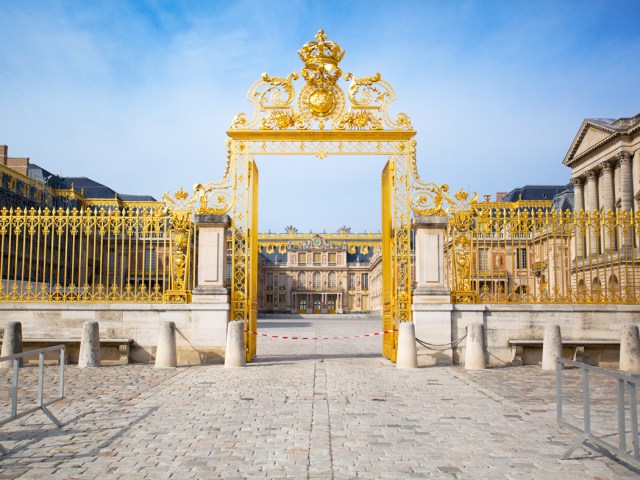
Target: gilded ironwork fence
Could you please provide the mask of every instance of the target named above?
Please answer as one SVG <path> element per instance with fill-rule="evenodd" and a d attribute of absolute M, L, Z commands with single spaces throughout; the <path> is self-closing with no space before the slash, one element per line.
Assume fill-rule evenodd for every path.
<path fill-rule="evenodd" d="M 640 300 L 640 268 L 639 239 L 640 212 L 613 211 L 607 212 L 558 212 L 550 208 L 551 202 L 530 202 L 507 207 L 478 203 L 465 210 L 453 210 L 450 215 L 446 245 L 447 275 L 454 303 L 560 303 L 637 304 Z"/>
<path fill-rule="evenodd" d="M 195 249 L 197 233 L 188 211 L 175 208 L 175 202 L 162 209 L 103 209 L 69 210 L 1 209 L 0 217 L 0 302 L 95 302 L 118 303 L 123 302 L 154 303 L 163 302 L 182 303 L 190 301 L 192 281 L 195 277 Z"/>

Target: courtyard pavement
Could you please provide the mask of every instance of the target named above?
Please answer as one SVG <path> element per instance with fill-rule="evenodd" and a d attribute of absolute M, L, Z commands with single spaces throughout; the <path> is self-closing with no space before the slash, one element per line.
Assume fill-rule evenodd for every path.
<path fill-rule="evenodd" d="M 0 428 L 0 443 L 10 452 L 0 459 L 0 478 L 49 479 L 133 479 L 282 478 L 347 479 L 351 478 L 528 479 L 607 479 L 636 477 L 631 469 L 581 447 L 568 461 L 558 459 L 576 437 L 555 424 L 555 375 L 534 366 L 499 368 L 470 372 L 456 366 L 399 370 L 380 356 L 381 337 L 368 337 L 359 339 L 311 341 L 259 338 L 258 358 L 245 369 L 226 369 L 219 365 L 156 370 L 150 365 L 108 366 L 96 370 L 68 366 L 66 399 L 50 408 L 64 425 L 58 429 L 39 412 L 29 417 L 23 425 L 15 422 Z M 260 320 L 260 331 L 275 336 L 348 336 L 381 330 L 379 319 L 276 319 Z M 607 432 L 615 429 L 615 384 L 594 379 L 594 428 Z M 566 371 L 567 417 L 579 423 L 581 414 L 578 372 Z M 8 414 L 10 373 L 0 371 L 0 418 Z M 38 369 L 25 366 L 22 396 L 32 397 Z M 47 379 L 55 379 L 57 367 L 47 367 Z"/>

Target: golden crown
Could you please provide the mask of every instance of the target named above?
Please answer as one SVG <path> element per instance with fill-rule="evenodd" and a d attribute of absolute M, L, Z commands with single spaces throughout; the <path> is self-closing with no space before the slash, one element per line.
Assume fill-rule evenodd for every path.
<path fill-rule="evenodd" d="M 302 70 L 302 75 L 309 83 L 320 83 L 324 82 L 335 83 L 339 78 L 342 72 L 338 65 L 344 56 L 345 52 L 338 44 L 332 41 L 327 41 L 327 36 L 321 28 L 315 37 L 318 41 L 311 41 L 306 43 L 298 52 L 299 56 L 306 66 Z"/>

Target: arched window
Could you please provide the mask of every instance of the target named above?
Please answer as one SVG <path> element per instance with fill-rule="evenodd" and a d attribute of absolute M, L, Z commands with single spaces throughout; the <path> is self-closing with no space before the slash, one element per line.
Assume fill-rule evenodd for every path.
<path fill-rule="evenodd" d="M 321 286 L 321 276 L 319 272 L 314 272 L 313 277 L 313 287 L 316 288 L 320 288 Z"/>
<path fill-rule="evenodd" d="M 336 275 L 336 273 L 334 272 L 330 272 L 328 276 L 328 287 L 331 288 L 335 288 L 337 284 Z"/>
<path fill-rule="evenodd" d="M 297 280 L 298 286 L 298 287 L 303 288 L 306 286 L 306 276 L 304 272 L 299 272 L 298 277 L 298 282 Z"/>
<path fill-rule="evenodd" d="M 619 289 L 619 282 L 618 277 L 614 274 L 613 274 L 609 276 L 608 287 L 610 293 L 618 293 Z"/>

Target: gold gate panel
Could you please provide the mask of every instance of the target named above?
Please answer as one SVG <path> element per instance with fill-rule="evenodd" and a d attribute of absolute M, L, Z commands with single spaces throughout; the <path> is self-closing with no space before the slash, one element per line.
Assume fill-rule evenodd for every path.
<path fill-rule="evenodd" d="M 247 98 L 254 107 L 252 116 L 241 113 L 235 116 L 229 132 L 227 163 L 222 181 L 196 186 L 194 198 L 198 199 L 201 213 L 231 213 L 230 245 L 231 265 L 231 320 L 244 320 L 249 330 L 256 331 L 258 242 L 257 221 L 257 197 L 258 175 L 254 157 L 258 155 L 313 155 L 321 159 L 329 155 L 382 155 L 390 158 L 383 174 L 383 261 L 384 321 L 385 329 L 397 327 L 398 322 L 411 321 L 411 210 L 420 213 L 438 211 L 438 193 L 443 187 L 422 183 L 417 172 L 414 132 L 408 115 L 401 113 L 392 118 L 388 107 L 396 98 L 393 88 L 378 74 L 359 78 L 349 72 L 343 76 L 339 64 L 346 52 L 320 30 L 313 41 L 307 43 L 297 52 L 304 64 L 299 74 L 295 71 L 286 77 L 273 77 L 265 73 L 248 91 Z M 384 355 L 395 362 L 396 337 L 392 334 L 384 343 Z M 247 361 L 256 354 L 255 336 L 247 336 Z M 296 91 L 294 84 L 301 76 L 305 83 Z M 340 83 L 341 78 L 349 84 L 346 90 Z"/>

